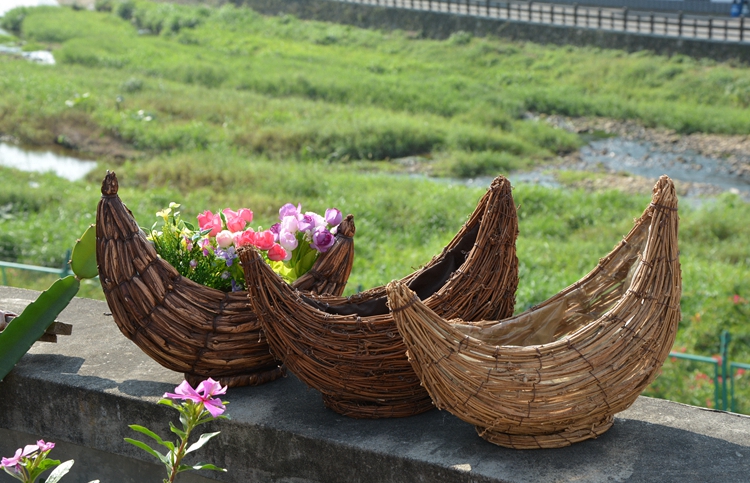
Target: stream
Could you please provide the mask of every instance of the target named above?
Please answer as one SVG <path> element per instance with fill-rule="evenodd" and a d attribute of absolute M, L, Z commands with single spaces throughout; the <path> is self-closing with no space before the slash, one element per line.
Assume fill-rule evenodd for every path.
<path fill-rule="evenodd" d="M 0 142 L 0 166 L 15 168 L 23 171 L 40 172 L 53 172 L 58 176 L 73 181 L 81 179 L 98 165 L 95 161 L 82 159 L 67 154 L 63 149 L 57 150 L 32 150 L 11 144 Z"/>
<path fill-rule="evenodd" d="M 745 201 L 750 201 L 750 177 L 746 171 L 739 171 L 726 159 L 708 157 L 693 151 L 673 152 L 659 148 L 650 142 L 613 137 L 592 140 L 574 156 L 564 162 L 562 166 L 542 167 L 529 172 L 515 172 L 508 175 L 513 184 L 529 183 L 556 188 L 562 187 L 555 177 L 555 170 L 574 170 L 621 175 L 625 173 L 645 178 L 654 182 L 660 175 L 665 174 L 684 186 L 686 197 L 694 199 L 704 196 L 715 196 L 727 191 L 740 195 Z M 24 170 L 41 172 L 52 171 L 57 175 L 72 181 L 81 179 L 98 164 L 94 161 L 80 158 L 73 152 L 61 148 L 53 150 L 34 150 L 7 143 L 0 142 L 0 165 Z M 437 182 L 448 182 L 473 187 L 487 187 L 493 178 L 488 176 L 469 179 L 451 179 L 429 178 Z"/>

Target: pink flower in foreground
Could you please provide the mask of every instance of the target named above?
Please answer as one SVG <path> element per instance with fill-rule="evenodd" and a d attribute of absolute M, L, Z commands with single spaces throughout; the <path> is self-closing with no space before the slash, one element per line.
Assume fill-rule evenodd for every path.
<path fill-rule="evenodd" d="M 193 389 L 187 381 L 183 381 L 175 390 L 175 393 L 165 393 L 163 397 L 173 399 L 189 400 L 195 403 L 203 404 L 204 408 L 214 417 L 221 415 L 225 410 L 225 404 L 219 399 L 214 399 L 213 396 L 226 394 L 227 386 L 222 387 L 218 382 L 210 378 L 202 382 L 198 385 L 197 389 Z"/>
<path fill-rule="evenodd" d="M 203 213 L 197 216 L 199 226 L 201 230 L 205 230 L 210 229 L 209 236 L 214 237 L 221 231 L 223 227 L 221 218 L 220 214 L 214 214 L 208 210 Z"/>
<path fill-rule="evenodd" d="M 27 445 L 22 449 L 17 449 L 14 456 L 10 458 L 3 457 L 0 461 L 0 467 L 11 468 L 18 473 L 22 464 L 21 459 L 26 457 L 40 449 L 37 445 Z"/>
<path fill-rule="evenodd" d="M 253 217 L 253 213 L 250 209 L 242 208 L 235 212 L 227 207 L 223 212 L 227 221 L 227 228 L 233 232 L 238 232 L 244 229 L 247 223 L 252 222 Z"/>
<path fill-rule="evenodd" d="M 255 245 L 262 250 L 268 250 L 274 246 L 274 234 L 270 231 L 266 230 L 261 232 L 256 233 L 255 241 Z"/>
<path fill-rule="evenodd" d="M 269 259 L 273 261 L 279 261 L 283 260 L 287 257 L 287 253 L 281 245 L 274 244 L 267 252 Z"/>
<path fill-rule="evenodd" d="M 248 245 L 255 245 L 256 234 L 252 228 L 238 234 L 234 238 L 234 242 L 237 247 Z"/>

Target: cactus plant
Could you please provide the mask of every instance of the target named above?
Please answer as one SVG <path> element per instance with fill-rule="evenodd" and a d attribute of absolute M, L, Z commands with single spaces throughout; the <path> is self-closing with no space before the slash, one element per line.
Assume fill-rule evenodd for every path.
<path fill-rule="evenodd" d="M 68 305 L 80 288 L 80 280 L 86 278 L 93 278 L 98 274 L 95 251 L 95 234 L 94 225 L 91 225 L 77 242 L 73 250 L 70 265 L 75 275 L 68 276 L 56 281 L 22 312 L 19 316 L 14 318 L 0 333 L 0 381 L 4 378 L 21 358 L 44 333 L 63 309 Z"/>

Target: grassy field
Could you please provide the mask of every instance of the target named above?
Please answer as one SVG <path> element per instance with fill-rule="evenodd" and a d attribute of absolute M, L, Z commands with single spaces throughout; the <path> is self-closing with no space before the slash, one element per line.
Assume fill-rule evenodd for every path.
<path fill-rule="evenodd" d="M 100 167 L 83 181 L 71 182 L 50 175 L 0 168 L 0 259 L 57 267 L 63 265 L 65 252 L 93 219 L 104 169 L 117 170 L 121 196 L 144 227 L 154 222 L 156 212 L 175 200 L 190 217 L 206 209 L 251 207 L 259 225 L 269 226 L 279 206 L 291 201 L 318 212 L 332 205 L 356 216 L 356 260 L 347 292 L 371 287 L 405 275 L 440 251 L 472 211 L 483 190 L 408 174 L 409 160 L 417 160 L 422 171 L 455 178 L 504 174 L 513 181 L 513 170 L 548 164 L 583 144 L 577 136 L 523 117 L 527 111 L 634 119 L 684 132 L 750 133 L 750 69 L 675 56 L 670 58 L 587 48 L 552 47 L 477 38 L 459 32 L 446 41 L 423 40 L 401 32 L 380 32 L 284 17 L 267 18 L 240 7 L 211 8 L 115 1 L 97 3 L 112 10 L 95 12 L 58 8 L 15 10 L 0 22 L 14 36 L 3 40 L 52 49 L 59 64 L 45 67 L 6 56 L 0 57 L 0 134 L 32 145 L 60 144 L 98 158 Z M 681 257 L 684 285 L 677 349 L 709 356 L 718 354 L 721 329 L 732 331 L 731 359 L 750 363 L 750 332 L 748 328 L 750 207 L 736 196 L 726 195 L 695 208 L 681 207 Z M 519 185 L 514 192 L 520 219 L 519 253 L 521 282 L 517 296 L 519 311 L 542 301 L 587 273 L 622 237 L 649 202 L 648 194 L 592 193 Z M 670 361 L 648 394 L 705 406 L 712 393 L 704 378 L 710 367 Z M 750 375 L 738 376 L 739 410 L 750 413 Z M 43 289 L 50 280 L 13 272 L 14 284 Z M 85 288 L 84 296 L 102 297 L 95 284 Z"/>

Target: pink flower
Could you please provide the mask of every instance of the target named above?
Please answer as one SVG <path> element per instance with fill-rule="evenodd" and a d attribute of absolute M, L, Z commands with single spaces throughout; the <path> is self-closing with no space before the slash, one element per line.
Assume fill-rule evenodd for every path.
<path fill-rule="evenodd" d="M 242 232 L 234 237 L 234 242 L 236 246 L 255 245 L 256 234 L 252 228 Z"/>
<path fill-rule="evenodd" d="M 256 233 L 255 244 L 259 249 L 264 250 L 268 250 L 275 245 L 274 240 L 274 236 L 272 232 L 268 230 Z"/>
<path fill-rule="evenodd" d="M 221 218 L 220 214 L 214 214 L 208 210 L 203 213 L 197 216 L 199 226 L 201 230 L 211 230 L 209 234 L 212 237 L 217 235 L 221 231 L 223 227 Z"/>
<path fill-rule="evenodd" d="M 12 469 L 18 473 L 22 464 L 21 460 L 27 457 L 40 449 L 37 445 L 27 445 L 22 449 L 17 449 L 14 456 L 10 458 L 3 457 L 0 461 L 0 467 Z"/>
<path fill-rule="evenodd" d="M 247 223 L 252 222 L 253 217 L 253 213 L 250 209 L 242 208 L 235 212 L 227 207 L 223 212 L 227 221 L 227 228 L 233 232 L 238 232 L 244 229 Z"/>
<path fill-rule="evenodd" d="M 202 404 L 212 417 L 216 417 L 222 414 L 225 410 L 225 405 L 220 399 L 213 399 L 213 396 L 226 394 L 227 386 L 222 387 L 218 382 L 209 378 L 198 385 L 197 389 L 193 389 L 187 381 L 183 381 L 175 390 L 175 393 L 165 393 L 163 397 L 173 399 L 189 400 L 195 403 Z"/>
<path fill-rule="evenodd" d="M 43 452 L 51 451 L 55 446 L 55 442 L 46 442 L 43 440 L 37 440 L 37 445 L 40 451 Z"/>
<path fill-rule="evenodd" d="M 227 248 L 233 244 L 234 238 L 231 232 L 227 230 L 221 230 L 216 236 L 216 240 L 218 245 L 222 248 Z"/>
<path fill-rule="evenodd" d="M 325 213 L 325 219 L 328 224 L 332 226 L 336 226 L 340 224 L 342 220 L 342 214 L 338 209 L 334 208 L 328 208 Z"/>
<path fill-rule="evenodd" d="M 280 261 L 285 259 L 287 255 L 286 250 L 281 246 L 277 244 L 273 244 L 273 246 L 268 250 L 267 254 L 269 259 L 273 261 Z"/>

